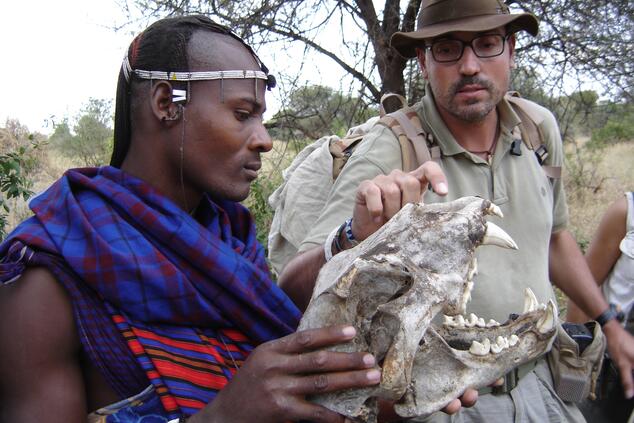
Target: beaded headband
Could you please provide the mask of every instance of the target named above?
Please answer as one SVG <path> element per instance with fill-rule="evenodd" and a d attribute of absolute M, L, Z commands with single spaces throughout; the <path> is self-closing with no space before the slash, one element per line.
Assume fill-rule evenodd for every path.
<path fill-rule="evenodd" d="M 141 79 L 154 80 L 185 81 L 185 82 L 207 80 L 242 79 L 256 79 L 256 93 L 257 91 L 257 79 L 266 81 L 266 86 L 268 90 L 276 86 L 276 79 L 271 75 L 267 75 L 264 71 L 244 70 L 212 71 L 186 72 L 176 72 L 154 71 L 132 69 L 127 55 L 123 58 L 122 68 L 126 81 L 130 83 L 130 76 L 133 75 Z M 187 101 L 187 94 L 186 90 L 179 90 L 173 89 L 174 101 Z"/>

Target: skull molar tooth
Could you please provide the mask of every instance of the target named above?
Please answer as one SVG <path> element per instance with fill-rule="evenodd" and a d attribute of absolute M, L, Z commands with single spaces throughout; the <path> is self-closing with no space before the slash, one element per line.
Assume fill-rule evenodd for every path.
<path fill-rule="evenodd" d="M 444 315 L 444 325 L 447 326 L 456 326 L 456 323 L 453 316 Z"/>
<path fill-rule="evenodd" d="M 465 322 L 465 325 L 468 327 L 474 327 L 476 324 L 478 320 L 478 317 L 473 313 L 471 313 L 468 318 Z"/>
<path fill-rule="evenodd" d="M 514 346 L 519 342 L 519 338 L 517 335 L 513 334 L 509 337 L 509 344 L 510 346 Z"/>
<path fill-rule="evenodd" d="M 509 342 L 507 338 L 506 337 L 498 336 L 496 339 L 496 343 L 500 346 L 504 348 L 508 348 L 509 346 Z"/>
<path fill-rule="evenodd" d="M 462 327 L 466 326 L 465 325 L 465 321 L 464 316 L 460 315 L 459 314 L 456 318 L 456 320 L 457 326 Z"/>
<path fill-rule="evenodd" d="M 490 352 L 491 348 L 491 344 L 488 338 L 485 338 L 481 343 L 477 341 L 472 341 L 472 343 L 470 347 L 469 352 L 474 355 L 483 356 L 487 355 Z"/>
<path fill-rule="evenodd" d="M 496 354 L 499 353 L 510 346 L 510 342 L 509 341 L 506 337 L 498 336 L 496 339 L 495 343 L 491 344 L 491 352 Z"/>
<path fill-rule="evenodd" d="M 487 322 L 486 327 L 491 327 L 500 326 L 500 323 L 494 320 L 495 319 L 491 319 Z"/>

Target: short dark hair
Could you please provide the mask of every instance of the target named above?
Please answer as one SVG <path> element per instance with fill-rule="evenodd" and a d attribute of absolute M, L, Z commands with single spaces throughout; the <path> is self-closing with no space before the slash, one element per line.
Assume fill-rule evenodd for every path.
<path fill-rule="evenodd" d="M 203 15 L 190 15 L 162 19 L 153 23 L 133 40 L 127 51 L 128 59 L 132 69 L 152 70 L 169 72 L 182 71 L 189 71 L 188 45 L 194 32 L 198 30 L 204 30 L 229 36 L 239 41 L 253 56 L 263 72 L 268 75 L 268 70 L 250 46 L 228 28 Z M 127 81 L 122 68 L 119 73 L 116 98 L 114 125 L 114 145 L 110 164 L 115 167 L 120 167 L 129 149 L 131 138 L 131 89 L 134 78 L 132 73 Z"/>

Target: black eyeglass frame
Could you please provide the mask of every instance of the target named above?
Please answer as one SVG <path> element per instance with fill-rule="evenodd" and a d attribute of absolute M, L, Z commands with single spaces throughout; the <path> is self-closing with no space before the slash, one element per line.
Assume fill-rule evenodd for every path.
<path fill-rule="evenodd" d="M 477 58 L 488 58 L 497 57 L 503 54 L 505 50 L 505 46 L 509 38 L 515 34 L 513 33 L 508 33 L 504 35 L 500 34 L 483 34 L 475 37 L 468 41 L 464 41 L 459 39 L 453 39 L 445 38 L 434 41 L 429 44 L 424 45 L 423 50 L 430 50 L 433 58 L 438 63 L 450 63 L 459 61 L 463 56 L 466 46 L 469 46 Z M 500 52 L 492 55 L 479 55 L 473 45 L 474 40 L 491 36 L 502 37 L 502 47 Z M 449 60 L 438 60 L 435 55 L 433 48 L 432 50 L 433 45 L 442 42 L 449 42 L 447 41 L 460 42 L 461 46 L 461 50 L 459 55 L 457 58 Z"/>

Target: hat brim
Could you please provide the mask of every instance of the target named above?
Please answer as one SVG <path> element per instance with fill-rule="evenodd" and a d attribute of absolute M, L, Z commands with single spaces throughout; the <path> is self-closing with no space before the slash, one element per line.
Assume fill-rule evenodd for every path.
<path fill-rule="evenodd" d="M 431 25 L 419 30 L 411 32 L 397 32 L 393 34 L 390 41 L 390 45 L 396 49 L 403 57 L 410 58 L 415 57 L 416 53 L 415 49 L 422 47 L 422 40 L 437 37 L 446 33 L 462 31 L 469 32 L 481 32 L 509 25 L 509 33 L 524 30 L 535 37 L 538 32 L 538 21 L 536 17 L 529 13 L 523 13 L 521 14 L 487 15 L 457 19 L 447 22 Z"/>

